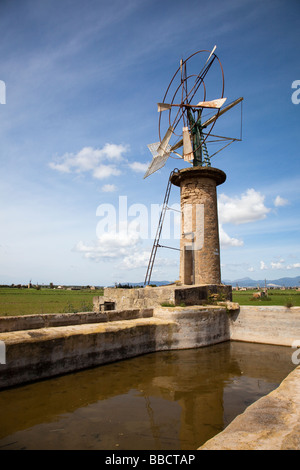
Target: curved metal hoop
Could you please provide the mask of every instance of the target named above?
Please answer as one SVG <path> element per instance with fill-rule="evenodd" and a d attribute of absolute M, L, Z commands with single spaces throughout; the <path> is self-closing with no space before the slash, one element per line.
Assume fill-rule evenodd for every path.
<path fill-rule="evenodd" d="M 176 112 L 175 118 L 173 118 L 174 114 L 174 106 L 168 111 L 169 115 L 169 126 L 173 128 L 173 133 L 178 137 L 179 135 L 174 132 L 179 123 L 182 122 L 185 127 L 185 104 L 190 104 L 195 95 L 201 86 L 203 87 L 203 96 L 202 101 L 206 101 L 206 87 L 204 81 L 205 76 L 215 60 L 218 62 L 221 73 L 221 92 L 218 93 L 218 97 L 223 98 L 224 96 L 224 73 L 222 63 L 216 54 L 212 53 L 209 63 L 206 61 L 202 69 L 198 75 L 194 74 L 188 75 L 186 74 L 188 62 L 194 57 L 199 54 L 212 52 L 208 50 L 199 50 L 189 56 L 184 62 L 183 60 L 171 79 L 164 95 L 162 103 L 166 103 L 171 87 L 179 75 L 180 79 L 180 82 L 168 103 L 171 105 L 175 105 L 175 100 L 178 95 L 180 89 L 182 90 L 181 101 L 176 105 L 178 108 Z M 220 110 L 219 108 L 216 115 L 216 118 L 205 133 L 206 138 L 202 141 L 201 146 L 206 141 L 215 126 Z M 159 140 L 162 141 L 162 112 L 159 116 L 158 128 Z M 191 82 L 193 78 L 195 78 L 193 87 L 188 93 L 187 82 Z M 185 72 L 185 76 L 182 75 L 183 71 Z M 186 93 L 184 97 L 184 89 Z"/>

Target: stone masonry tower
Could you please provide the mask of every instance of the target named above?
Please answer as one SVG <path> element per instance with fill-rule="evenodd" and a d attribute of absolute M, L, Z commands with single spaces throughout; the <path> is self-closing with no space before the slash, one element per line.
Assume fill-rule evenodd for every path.
<path fill-rule="evenodd" d="M 171 177 L 171 183 L 180 187 L 181 211 L 182 217 L 181 221 L 180 260 L 180 282 L 185 285 L 221 285 L 220 253 L 218 221 L 217 200 L 217 192 L 216 187 L 226 181 L 226 174 L 221 170 L 207 166 L 193 166 L 195 167 L 180 170 Z"/>

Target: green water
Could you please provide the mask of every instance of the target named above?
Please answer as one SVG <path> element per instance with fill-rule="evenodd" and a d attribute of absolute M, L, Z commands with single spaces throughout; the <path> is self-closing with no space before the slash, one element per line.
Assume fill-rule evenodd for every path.
<path fill-rule="evenodd" d="M 271 391 L 295 368 L 291 360 L 292 348 L 236 342 L 227 342 L 217 345 L 198 349 L 155 353 L 0 392 L 0 449 L 60 449 L 71 450 L 75 449 L 124 450 L 194 450 L 223 429 L 250 404 Z"/>

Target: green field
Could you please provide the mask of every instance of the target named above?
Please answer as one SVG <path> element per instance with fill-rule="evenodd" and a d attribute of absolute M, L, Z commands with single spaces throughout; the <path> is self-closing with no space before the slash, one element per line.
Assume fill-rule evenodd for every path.
<path fill-rule="evenodd" d="M 279 290 L 275 289 L 273 290 L 268 290 L 268 295 L 266 299 L 265 298 L 253 300 L 253 294 L 258 290 L 237 291 L 233 291 L 233 301 L 238 303 L 241 305 L 266 305 L 289 306 L 287 307 L 296 306 L 300 306 L 300 291 L 292 290 Z"/>
<path fill-rule="evenodd" d="M 29 289 L 23 288 L 8 288 L 2 287 L 0 290 L 0 316 L 8 316 L 53 313 L 65 313 L 93 311 L 93 297 L 97 295 L 103 295 L 103 289 L 92 290 L 90 289 L 72 290 L 42 288 L 38 290 L 33 288 Z"/>
<path fill-rule="evenodd" d="M 89 289 L 73 290 L 41 288 L 42 289 L 10 288 L 2 287 L 0 290 L 0 316 L 7 316 L 54 313 L 65 313 L 93 311 L 93 297 L 99 295 L 103 295 L 103 289 L 93 290 Z M 233 301 L 243 305 L 261 305 L 296 306 L 300 306 L 300 291 L 290 290 L 283 291 L 279 290 L 268 290 L 268 299 L 256 300 L 252 300 L 253 293 L 257 290 L 248 290 L 244 291 L 233 292 Z"/>

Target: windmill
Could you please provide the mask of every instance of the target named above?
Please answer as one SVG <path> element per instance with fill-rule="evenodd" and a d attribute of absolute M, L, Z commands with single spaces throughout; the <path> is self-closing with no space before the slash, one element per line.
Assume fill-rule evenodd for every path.
<path fill-rule="evenodd" d="M 160 246 L 159 242 L 172 184 L 181 187 L 181 203 L 182 221 L 180 275 L 180 279 L 183 284 L 220 284 L 219 238 L 217 220 L 216 186 L 223 183 L 226 179 L 225 173 L 211 166 L 211 158 L 233 142 L 242 139 L 217 135 L 214 130 L 219 122 L 220 117 L 237 105 L 242 102 L 243 98 L 239 98 L 224 106 L 227 100 L 224 96 L 224 74 L 222 65 L 215 52 L 216 46 L 211 50 L 201 50 L 194 53 L 185 60 L 181 60 L 178 68 L 174 74 L 165 92 L 162 102 L 158 103 L 158 111 L 159 115 L 158 126 L 159 141 L 148 146 L 153 158 L 144 176 L 145 179 L 164 166 L 169 158 L 182 159 L 190 166 L 182 170 L 174 169 L 170 175 L 163 205 L 145 279 L 145 285 L 150 283 L 151 274 L 157 250 Z M 213 212 L 214 224 L 209 227 L 207 221 L 202 221 L 199 228 L 199 219 L 195 227 L 195 211 L 204 215 Z M 214 243 L 205 243 L 206 248 L 200 247 L 199 240 L 205 239 L 204 230 L 214 233 L 214 237 L 208 236 L 207 240 L 214 238 Z M 183 213 L 188 200 L 189 205 L 193 208 L 189 215 L 189 220 Z M 209 151 L 210 147 L 217 144 L 221 147 L 211 153 Z M 203 194 L 203 188 L 212 184 L 213 189 Z M 208 263 L 213 263 L 210 274 L 205 273 Z M 188 194 L 188 187 L 195 186 L 193 195 Z M 192 224 L 190 232 L 185 229 L 188 223 Z M 187 233 L 192 234 L 192 238 L 187 237 Z"/>

